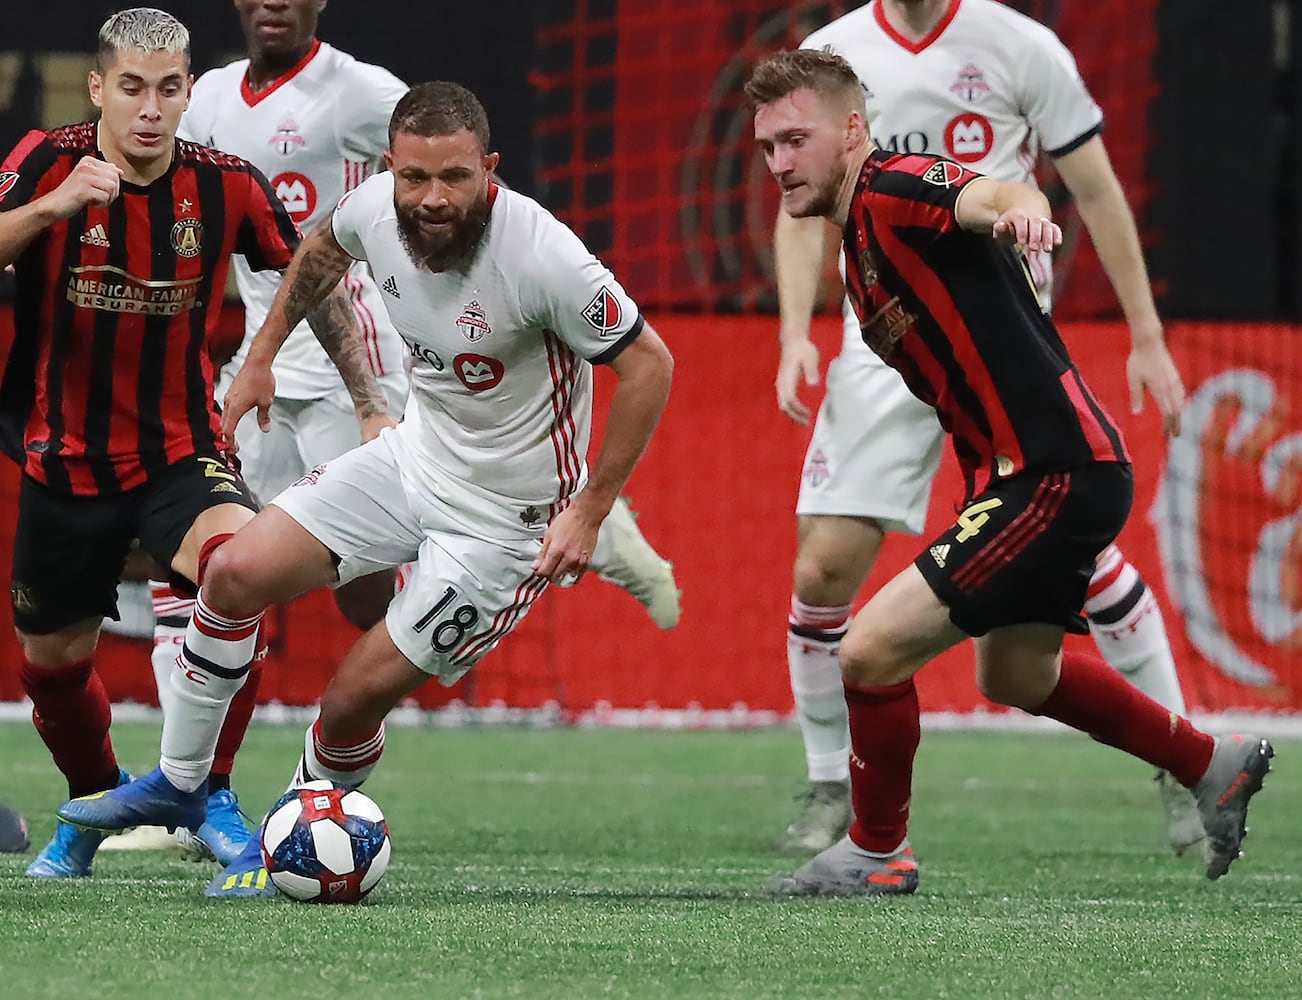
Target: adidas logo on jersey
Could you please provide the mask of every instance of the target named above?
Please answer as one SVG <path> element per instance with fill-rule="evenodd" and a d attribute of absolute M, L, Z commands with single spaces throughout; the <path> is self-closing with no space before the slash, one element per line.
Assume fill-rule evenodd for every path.
<path fill-rule="evenodd" d="M 944 568 L 951 548 L 949 544 L 932 545 L 928 550 L 939 567 Z"/>
<path fill-rule="evenodd" d="M 107 237 L 107 234 L 102 224 L 96 224 L 86 231 L 80 238 L 80 242 L 88 245 L 107 248 L 110 245 Z"/>
<path fill-rule="evenodd" d="M 391 275 L 382 283 L 382 290 L 396 298 L 400 299 L 401 297 L 396 281 L 395 276 Z"/>

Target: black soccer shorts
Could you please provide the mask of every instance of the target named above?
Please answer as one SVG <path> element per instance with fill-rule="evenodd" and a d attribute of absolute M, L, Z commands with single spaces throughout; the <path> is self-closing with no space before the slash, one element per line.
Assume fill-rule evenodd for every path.
<path fill-rule="evenodd" d="M 1129 464 L 1100 462 L 1064 471 L 1024 472 L 1006 479 L 996 479 L 958 515 L 957 521 L 919 554 L 914 562 L 938 598 L 949 607 L 951 622 L 968 634 L 977 637 L 1001 626 L 1035 623 L 1058 625 L 1073 633 L 1086 634 L 1089 630 L 1082 611 L 1097 555 L 1118 535 L 1130 511 L 1134 492 L 1133 475 Z"/>
<path fill-rule="evenodd" d="M 131 545 L 138 537 L 142 549 L 161 565 L 168 568 L 186 534 L 200 513 L 219 504 L 236 503 L 256 512 L 258 505 L 240 476 L 223 458 L 198 454 L 176 462 L 140 486 L 125 493 L 96 496 L 78 496 L 54 490 L 26 476 L 21 481 L 11 583 L 11 598 L 15 624 L 20 631 L 34 635 L 49 634 L 83 620 L 107 616 L 117 619 L 116 590 Z"/>

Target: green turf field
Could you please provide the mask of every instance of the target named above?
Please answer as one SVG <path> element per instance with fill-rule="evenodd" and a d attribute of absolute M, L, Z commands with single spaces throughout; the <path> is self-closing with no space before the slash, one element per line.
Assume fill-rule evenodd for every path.
<path fill-rule="evenodd" d="M 102 854 L 93 880 L 53 883 L 24 879 L 26 857 L 0 856 L 0 995 L 16 997 L 665 997 L 1298 997 L 1302 984 L 1302 744 L 1277 741 L 1276 769 L 1255 805 L 1246 857 L 1220 882 L 1208 883 L 1195 859 L 1165 851 L 1156 790 L 1144 766 L 1075 736 L 928 732 L 919 757 L 912 837 L 923 879 L 916 897 L 874 901 L 772 901 L 760 889 L 789 863 L 766 852 L 766 842 L 786 821 L 803 772 L 797 735 L 783 730 L 718 733 L 398 728 L 391 730 L 384 764 L 367 789 L 386 811 L 394 837 L 394 864 L 370 900 L 360 907 L 313 906 L 277 900 L 206 901 L 200 891 L 214 869 L 159 854 Z M 30 725 L 0 724 L 0 796 L 27 814 L 37 849 L 48 837 L 62 788 Z M 254 725 L 236 771 L 237 785 L 250 811 L 265 809 L 284 784 L 301 745 L 301 728 Z M 127 767 L 147 770 L 156 758 L 156 726 L 135 723 L 115 730 L 120 757 Z"/>

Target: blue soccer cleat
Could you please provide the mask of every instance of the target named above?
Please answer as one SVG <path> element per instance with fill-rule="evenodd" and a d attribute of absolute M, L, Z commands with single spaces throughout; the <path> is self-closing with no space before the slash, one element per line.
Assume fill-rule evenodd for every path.
<path fill-rule="evenodd" d="M 82 878 L 91 876 L 93 859 L 106 834 L 100 831 L 79 829 L 65 822 L 58 822 L 52 839 L 27 868 L 26 876 L 37 878 Z M 119 787 L 131 781 L 131 777 L 126 771 L 119 769 Z"/>
<path fill-rule="evenodd" d="M 215 860 L 224 867 L 238 858 L 250 840 L 251 834 L 234 792 L 228 789 L 219 789 L 207 797 L 207 819 L 194 832 L 183 827 L 177 829 L 176 838 L 186 856 L 191 860 Z"/>
<path fill-rule="evenodd" d="M 204 895 L 210 898 L 258 898 L 273 897 L 278 894 L 278 890 L 270 878 L 261 856 L 261 829 L 250 836 L 242 851 L 213 879 L 205 890 Z"/>
<path fill-rule="evenodd" d="M 141 825 L 163 826 L 170 830 L 182 826 L 196 830 L 206 819 L 206 782 L 193 792 L 184 792 L 176 788 L 160 770 L 156 769 L 148 774 L 108 791 L 74 799 L 64 803 L 57 812 L 60 819 L 81 829 L 108 832 L 115 832 Z"/>

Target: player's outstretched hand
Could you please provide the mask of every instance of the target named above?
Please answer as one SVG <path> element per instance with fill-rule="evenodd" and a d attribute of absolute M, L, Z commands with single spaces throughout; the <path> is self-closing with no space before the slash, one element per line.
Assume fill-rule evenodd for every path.
<path fill-rule="evenodd" d="M 106 207 L 119 195 L 122 172 L 118 166 L 92 156 L 84 156 L 74 167 L 67 177 L 49 195 L 49 206 L 59 219 L 71 218 L 86 207 Z"/>
<path fill-rule="evenodd" d="M 798 424 L 808 425 L 811 414 L 809 407 L 799 398 L 800 384 L 813 387 L 819 383 L 819 351 L 810 339 L 800 340 L 784 341 L 775 384 L 779 409 Z"/>
<path fill-rule="evenodd" d="M 600 518 L 594 519 L 585 505 L 577 500 L 554 519 L 544 533 L 542 549 L 532 568 L 535 573 L 560 586 L 573 586 L 589 568 L 601 522 Z"/>
<path fill-rule="evenodd" d="M 1004 242 L 1021 245 L 1030 252 L 1049 251 L 1060 245 L 1062 241 L 1062 232 L 1060 227 L 1047 216 L 1036 216 L 1029 213 L 1024 209 L 1015 207 L 1007 210 L 1000 214 L 993 224 L 992 235 L 997 239 Z"/>
<path fill-rule="evenodd" d="M 1181 428 L 1181 415 L 1186 399 L 1185 389 L 1180 375 L 1159 331 L 1158 337 L 1135 337 L 1132 333 L 1132 349 L 1127 361 L 1126 370 L 1133 414 L 1142 412 L 1145 390 L 1152 397 L 1157 406 L 1162 419 L 1163 433 L 1167 436 L 1179 436 Z"/>
<path fill-rule="evenodd" d="M 222 411 L 222 430 L 230 453 L 235 454 L 238 449 L 235 437 L 235 429 L 242 417 L 250 410 L 256 408 L 259 427 L 264 433 L 270 430 L 270 410 L 275 394 L 275 379 L 270 365 L 246 361 L 234 379 L 224 401 Z"/>

